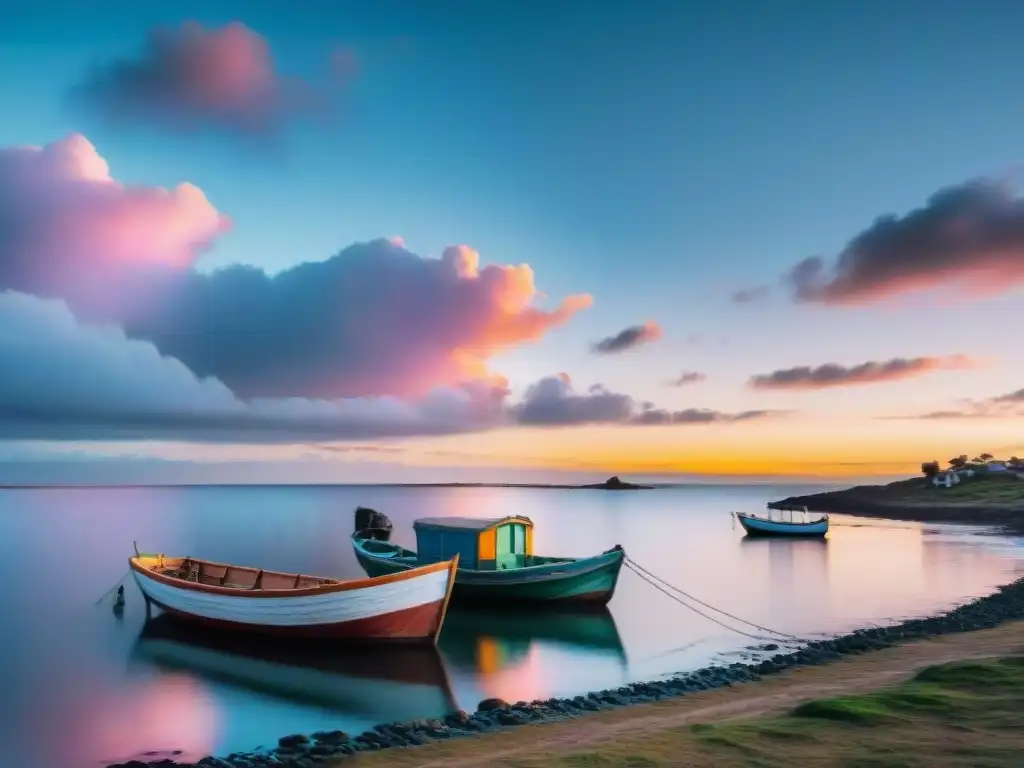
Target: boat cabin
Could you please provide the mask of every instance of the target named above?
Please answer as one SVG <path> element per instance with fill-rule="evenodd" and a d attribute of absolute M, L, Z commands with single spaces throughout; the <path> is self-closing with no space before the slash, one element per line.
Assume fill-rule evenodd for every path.
<path fill-rule="evenodd" d="M 417 551 L 419 562 L 423 564 L 445 561 L 457 553 L 460 557 L 460 567 L 478 570 L 504 570 L 518 568 L 528 565 L 533 555 L 533 523 L 529 518 L 517 516 L 500 518 L 476 518 L 460 517 L 424 518 L 415 521 L 414 528 L 417 539 Z"/>

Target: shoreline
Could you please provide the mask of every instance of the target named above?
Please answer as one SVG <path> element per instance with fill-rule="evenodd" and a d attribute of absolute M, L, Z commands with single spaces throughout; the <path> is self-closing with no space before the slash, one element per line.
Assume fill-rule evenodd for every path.
<path fill-rule="evenodd" d="M 628 684 L 614 690 L 605 690 L 567 698 L 510 703 L 495 699 L 482 700 L 474 713 L 457 712 L 437 720 L 381 724 L 359 735 L 337 731 L 281 736 L 278 747 L 269 752 L 235 753 L 221 758 L 209 757 L 194 763 L 176 763 L 166 760 L 149 765 L 183 768 L 255 768 L 272 764 L 281 768 L 308 768 L 313 765 L 332 765 L 351 756 L 447 741 L 473 743 L 472 737 L 515 730 L 519 725 L 559 723 L 610 711 L 630 711 L 636 706 L 683 699 L 725 687 L 752 695 L 756 686 L 746 686 L 783 673 L 840 662 L 854 656 L 945 636 L 989 630 L 1011 622 L 1024 620 L 1024 577 L 983 597 L 967 602 L 936 616 L 902 621 L 888 626 L 862 629 L 838 637 L 801 644 L 779 641 L 758 648 L 776 654 L 758 662 L 715 665 L 661 680 Z M 138 760 L 114 764 L 107 768 L 143 768 L 149 764 Z"/>
<path fill-rule="evenodd" d="M 804 506 L 812 513 L 841 514 L 866 518 L 925 523 L 975 525 L 995 528 L 1010 534 L 1024 534 L 1024 505 L 1004 505 L 980 502 L 905 502 L 874 499 L 854 494 L 855 489 L 844 490 L 790 497 L 767 504 L 769 508 L 792 506 Z"/>
<path fill-rule="evenodd" d="M 581 766 L 642 766 L 649 768 L 675 766 L 681 753 L 691 768 L 739 768 L 757 764 L 769 768 L 814 765 L 879 765 L 878 754 L 885 755 L 885 765 L 1018 765 L 1024 755 L 1024 716 L 1018 703 L 1024 691 L 1023 622 L 1015 621 L 994 628 L 904 643 L 819 666 L 794 668 L 751 684 L 717 688 L 666 701 L 639 705 L 536 726 L 525 739 L 515 728 L 469 740 L 441 741 L 412 749 L 371 753 L 324 764 L 328 767 L 350 765 L 369 768 L 577 768 Z M 951 729 L 960 736 L 956 758 L 948 762 Z M 934 688 L 937 681 L 947 682 L 945 690 Z"/>

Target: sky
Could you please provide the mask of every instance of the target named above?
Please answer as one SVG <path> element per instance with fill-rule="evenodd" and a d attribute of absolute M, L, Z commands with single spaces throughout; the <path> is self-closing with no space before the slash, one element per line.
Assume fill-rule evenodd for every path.
<path fill-rule="evenodd" d="M 1019 195 L 1024 147 L 1024 97 L 1017 81 L 1024 57 L 1017 39 L 1024 7 L 1000 0 L 833 3 L 620 3 L 463 0 L 302 3 L 42 0 L 0 11 L 0 482 L 322 482 L 554 481 L 564 477 L 869 478 L 914 474 L 922 461 L 985 451 L 1004 457 L 1024 450 L 1024 345 L 1016 328 L 1024 280 L 1024 201 Z"/>

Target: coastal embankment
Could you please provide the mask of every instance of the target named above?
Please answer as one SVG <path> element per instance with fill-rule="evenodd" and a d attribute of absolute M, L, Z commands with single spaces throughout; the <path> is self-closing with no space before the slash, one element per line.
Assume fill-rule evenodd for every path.
<path fill-rule="evenodd" d="M 936 486 L 927 478 L 921 477 L 898 481 L 884 485 L 862 485 L 840 490 L 790 497 L 768 504 L 772 508 L 802 506 L 813 512 L 832 513 L 918 522 L 975 524 L 998 527 L 1016 533 L 1024 532 L 1024 481 L 1016 473 L 1006 472 L 994 476 L 972 478 L 949 488 Z"/>
<path fill-rule="evenodd" d="M 383 724 L 359 735 L 336 731 L 284 736 L 273 751 L 204 758 L 191 768 L 255 768 L 259 766 L 306 768 L 343 764 L 405 766 L 446 765 L 566 765 L 660 765 L 681 747 L 679 739 L 692 740 L 701 751 L 725 749 L 727 754 L 697 765 L 727 765 L 743 756 L 743 739 L 779 739 L 777 747 L 792 750 L 811 737 L 801 731 L 809 718 L 817 728 L 875 716 L 879 724 L 907 719 L 899 713 L 886 713 L 886 706 L 916 706 L 925 713 L 943 714 L 942 704 L 917 700 L 913 680 L 908 694 L 887 704 L 870 698 L 863 702 L 806 704 L 814 698 L 858 693 L 902 681 L 923 666 L 957 660 L 1024 654 L 1024 583 L 1024 578 L 942 614 L 857 631 L 837 638 L 807 642 L 784 650 L 774 643 L 763 646 L 763 652 L 775 654 L 756 662 L 714 666 L 662 680 L 638 683 L 569 698 L 510 703 L 495 699 L 482 701 L 474 713 L 457 712 L 436 720 Z M 691 723 L 716 723 L 780 712 L 799 704 L 791 716 L 803 718 L 797 725 L 749 725 L 755 731 L 719 731 L 725 724 L 693 729 Z M 994 727 L 1001 736 L 990 742 L 1002 749 L 1021 749 L 1024 738 Z M 1020 718 L 1024 680 L 1022 676 L 1009 716 Z M 558 762 L 564 755 L 597 754 L 590 762 Z M 1019 673 L 1021 666 L 992 664 L 995 676 L 1005 667 Z M 997 702 L 977 705 L 985 712 L 1001 711 Z M 116 768 L 142 768 L 148 763 L 135 761 Z M 614 756 L 602 757 L 594 751 L 608 747 Z M 179 764 L 166 760 L 156 764 L 168 767 Z M 967 760 L 964 764 L 981 765 L 992 763 Z M 633 748 L 638 760 L 627 760 Z M 410 751 L 394 747 L 425 747 Z"/>

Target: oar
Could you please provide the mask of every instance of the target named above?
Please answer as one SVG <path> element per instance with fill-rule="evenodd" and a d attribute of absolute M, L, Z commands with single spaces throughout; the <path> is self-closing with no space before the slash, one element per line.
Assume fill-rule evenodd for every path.
<path fill-rule="evenodd" d="M 94 606 L 98 605 L 112 593 L 121 583 L 130 572 L 129 568 L 109 590 L 94 603 Z"/>

